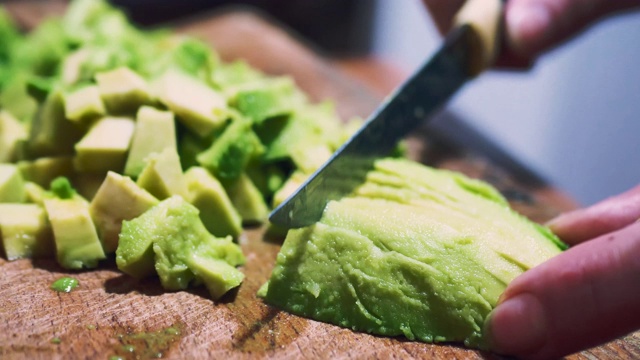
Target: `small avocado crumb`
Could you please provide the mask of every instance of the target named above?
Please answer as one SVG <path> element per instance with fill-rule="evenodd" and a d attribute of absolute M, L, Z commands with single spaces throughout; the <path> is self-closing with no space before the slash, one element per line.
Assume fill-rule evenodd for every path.
<path fill-rule="evenodd" d="M 55 344 L 56 344 L 56 345 L 61 343 L 61 339 L 59 337 L 55 337 L 50 339 L 50 343 Z"/>
<path fill-rule="evenodd" d="M 69 181 L 67 177 L 57 177 L 51 182 L 50 189 L 53 194 L 57 197 L 61 199 L 71 199 L 76 193 L 75 189 L 74 189 Z"/>
<path fill-rule="evenodd" d="M 120 333 L 116 335 L 117 341 L 113 350 L 114 355 L 109 358 L 114 360 L 129 358 L 143 359 L 162 358 L 166 356 L 170 352 L 172 347 L 180 340 L 181 331 L 183 324 L 178 323 L 167 328 L 154 331 Z"/>
<path fill-rule="evenodd" d="M 58 292 L 63 292 L 68 293 L 70 292 L 79 286 L 79 282 L 77 279 L 69 277 L 63 277 L 58 279 L 51 284 L 51 289 L 52 289 Z"/>

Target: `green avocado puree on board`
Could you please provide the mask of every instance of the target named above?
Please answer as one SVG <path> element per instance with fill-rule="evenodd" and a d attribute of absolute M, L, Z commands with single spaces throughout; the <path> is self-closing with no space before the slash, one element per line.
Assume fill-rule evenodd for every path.
<path fill-rule="evenodd" d="M 70 292 L 79 286 L 79 283 L 77 279 L 69 277 L 63 277 L 58 279 L 51 284 L 51 289 L 52 289 L 58 292 L 66 292 L 66 293 Z"/>

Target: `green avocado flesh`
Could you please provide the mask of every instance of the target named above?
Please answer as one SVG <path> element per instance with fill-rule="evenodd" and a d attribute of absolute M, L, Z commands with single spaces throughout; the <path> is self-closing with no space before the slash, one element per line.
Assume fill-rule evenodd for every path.
<path fill-rule="evenodd" d="M 268 284 L 261 292 L 267 302 L 296 314 L 360 331 L 389 336 L 400 336 L 427 342 L 463 342 L 468 347 L 487 348 L 483 333 L 483 322 L 508 284 L 518 275 L 561 252 L 566 247 L 551 232 L 514 212 L 500 194 L 489 185 L 453 172 L 432 169 L 406 160 L 383 159 L 378 161 L 365 182 L 350 196 L 328 204 L 320 221 L 309 227 L 289 231 Z"/>
<path fill-rule="evenodd" d="M 112 261 L 111 254 L 119 252 L 122 271 L 138 277 L 157 272 L 168 289 L 204 284 L 215 299 L 238 285 L 244 275 L 235 268 L 241 261 L 239 242 L 245 226 L 264 225 L 277 197 L 282 200 L 296 187 L 290 178 L 311 175 L 355 130 L 345 126 L 330 102 L 317 103 L 303 92 L 291 75 L 269 75 L 241 60 L 226 62 L 207 42 L 171 29 L 143 29 L 130 22 L 125 13 L 106 0 L 69 0 L 64 15 L 49 16 L 28 32 L 24 32 L 0 3 L 0 206 L 4 211 L 0 211 L 0 254 L 8 260 L 38 257 L 55 257 L 64 269 L 89 269 Z M 159 202 L 176 196 L 182 197 L 186 217 L 161 217 Z M 170 226 L 160 226 L 165 222 L 190 228 L 179 234 Z"/>
<path fill-rule="evenodd" d="M 120 270 L 134 277 L 142 278 L 157 272 L 163 288 L 171 290 L 185 289 L 191 284 L 205 283 L 213 299 L 217 299 L 230 289 L 239 286 L 245 276 L 235 266 L 243 264 L 245 260 L 240 247 L 232 241 L 231 237 L 217 238 L 209 233 L 200 219 L 198 209 L 179 196 L 173 196 L 163 201 L 133 220 L 123 221 L 119 245 L 116 251 L 116 263 Z"/>
<path fill-rule="evenodd" d="M 63 277 L 51 283 L 51 289 L 56 291 L 59 292 L 63 292 L 68 293 L 78 287 L 79 283 L 77 279 L 69 277 Z"/>

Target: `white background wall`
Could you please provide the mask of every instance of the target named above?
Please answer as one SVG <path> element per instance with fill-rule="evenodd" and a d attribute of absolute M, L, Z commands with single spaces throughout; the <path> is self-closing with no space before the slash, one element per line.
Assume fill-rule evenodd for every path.
<path fill-rule="evenodd" d="M 451 108 L 581 203 L 587 205 L 640 184 L 640 13 L 632 13 L 602 22 L 566 45 L 555 50 L 541 58 L 533 69 L 524 73 L 502 72 L 493 71 L 486 73 L 463 89 L 450 104 Z M 376 54 L 401 66 L 410 73 L 439 45 L 440 39 L 420 0 L 378 0 L 374 49 Z"/>

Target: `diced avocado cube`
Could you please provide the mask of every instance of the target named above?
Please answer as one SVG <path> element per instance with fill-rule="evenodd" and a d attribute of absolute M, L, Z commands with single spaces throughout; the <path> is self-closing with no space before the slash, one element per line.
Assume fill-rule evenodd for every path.
<path fill-rule="evenodd" d="M 44 207 L 44 199 L 50 196 L 44 188 L 34 182 L 26 181 L 24 186 L 26 195 L 26 202 L 36 204 Z"/>
<path fill-rule="evenodd" d="M 264 150 L 259 140 L 251 128 L 251 123 L 243 118 L 236 118 L 212 144 L 208 149 L 201 153 L 196 158 L 198 163 L 207 169 L 219 179 L 235 179 L 239 177 L 251 159 L 259 154 Z"/>
<path fill-rule="evenodd" d="M 155 262 L 155 268 L 165 289 L 174 290 L 184 289 L 195 280 L 205 281 L 214 286 L 214 293 L 217 297 L 223 289 L 239 285 L 238 277 L 227 274 L 228 268 L 223 269 L 219 266 L 208 267 L 208 262 L 201 259 L 212 259 L 223 261 L 232 267 L 245 261 L 239 246 L 233 243 L 230 237 L 219 239 L 207 232 L 198 215 L 198 210 L 179 196 L 174 196 L 163 201 L 133 220 L 123 222 L 119 245 L 116 251 L 116 261 L 118 268 L 126 273 L 139 278 L 150 274 L 153 269 L 151 265 Z M 216 275 L 217 270 L 225 272 Z M 201 275 L 193 274 L 198 270 Z M 149 252 L 149 248 L 153 248 L 153 253 Z M 190 268 L 193 262 L 194 268 Z M 194 257 L 198 257 L 194 262 Z"/>
<path fill-rule="evenodd" d="M 168 148 L 177 149 L 176 140 L 176 131 L 173 113 L 166 111 L 161 111 L 148 106 L 143 106 L 138 111 L 134 134 L 131 142 L 131 146 L 125 167 L 124 173 L 129 176 L 135 177 L 139 176 L 146 164 L 146 159 L 153 153 L 159 153 Z"/>
<path fill-rule="evenodd" d="M 277 190 L 281 188 L 286 180 L 287 176 L 284 165 L 275 163 L 263 163 L 261 158 L 254 158 L 246 167 L 245 171 L 251 180 L 263 195 L 263 197 L 269 201 Z"/>
<path fill-rule="evenodd" d="M 188 201 L 200 211 L 200 218 L 209 232 L 218 237 L 223 237 L 229 235 L 235 238 L 242 232 L 242 219 L 234 207 L 220 182 L 205 169 L 200 167 L 192 167 L 185 173 L 185 177 L 189 194 Z"/>
<path fill-rule="evenodd" d="M 97 173 L 105 173 L 108 171 L 114 171 L 121 172 L 124 168 L 128 149 L 134 132 L 135 124 L 133 120 L 129 118 L 125 118 L 105 117 L 98 121 L 80 141 L 75 145 L 76 155 L 74 162 L 74 166 L 78 172 Z"/>
<path fill-rule="evenodd" d="M 121 67 L 107 72 L 97 73 L 95 77 L 101 97 L 107 109 L 111 113 L 119 114 L 126 113 L 133 113 L 142 105 L 150 101 L 148 86 L 145 80 L 135 72 L 126 67 Z"/>
<path fill-rule="evenodd" d="M 98 261 L 106 258 L 105 254 L 99 239 L 89 211 L 89 204 L 85 201 L 77 198 L 69 199 L 63 199 L 53 198 L 44 200 L 44 205 L 53 231 L 58 263 L 64 268 L 69 269 L 93 268 L 98 265 Z"/>
<path fill-rule="evenodd" d="M 236 179 L 222 182 L 232 203 L 240 215 L 244 224 L 250 225 L 264 222 L 268 215 L 269 209 L 261 193 L 246 174 L 242 174 Z"/>
<path fill-rule="evenodd" d="M 161 200 L 165 199 L 173 195 L 179 195 L 185 198 L 187 197 L 187 191 L 186 184 L 182 170 L 179 157 L 175 149 L 168 148 L 159 154 L 154 153 L 149 157 L 147 165 L 142 172 L 137 180 L 137 184 L 157 198 Z"/>
<path fill-rule="evenodd" d="M 116 262 L 118 269 L 135 278 L 140 279 L 153 275 L 155 271 L 153 246 L 154 238 L 150 234 L 148 228 L 155 225 L 149 221 L 147 217 L 140 216 L 130 220 L 123 220 L 119 237 L 119 242 L 116 251 Z"/>
<path fill-rule="evenodd" d="M 236 266 L 243 265 L 246 260 L 239 245 L 235 243 L 231 236 L 219 237 L 209 236 L 207 237 L 202 237 L 200 242 L 193 247 L 194 251 L 192 251 L 191 255 L 197 255 L 201 257 L 213 258 L 223 260 L 231 266 Z"/>
<path fill-rule="evenodd" d="M 217 66 L 212 73 L 212 80 L 218 87 L 224 89 L 238 86 L 247 83 L 256 81 L 265 78 L 265 75 L 257 69 L 253 67 L 243 60 L 237 60 L 230 63 L 222 63 Z"/>
<path fill-rule="evenodd" d="M 218 259 L 193 255 L 188 259 L 189 267 L 193 272 L 197 278 L 204 282 L 211 296 L 214 300 L 218 299 L 230 290 L 240 285 L 244 278 L 244 274 L 239 270 L 224 261 Z"/>
<path fill-rule="evenodd" d="M 278 206 L 282 203 L 298 189 L 307 179 L 311 175 L 298 171 L 294 171 L 284 184 L 274 195 L 272 204 L 274 208 Z"/>
<path fill-rule="evenodd" d="M 27 196 L 26 195 L 23 177 L 17 165 L 13 164 L 4 164 L 0 163 L 0 203 L 20 203 L 26 201 Z"/>
<path fill-rule="evenodd" d="M 25 140 L 27 137 L 27 132 L 25 127 L 14 117 L 8 111 L 0 111 L 0 163 L 15 161 L 18 157 L 18 144 L 21 140 Z"/>
<path fill-rule="evenodd" d="M 103 244 L 104 249 L 107 253 L 111 253 L 116 250 L 123 220 L 130 220 L 140 215 L 158 203 L 158 200 L 149 193 L 137 185 L 131 178 L 123 176 L 114 172 L 109 172 L 91 202 L 89 210 Z"/>
<path fill-rule="evenodd" d="M 300 170 L 307 174 L 311 174 L 321 167 L 331 156 L 332 152 L 328 145 L 324 144 L 307 144 L 306 146 L 303 144 L 299 144 L 299 146 L 295 147 L 290 155 L 293 162 Z"/>
<path fill-rule="evenodd" d="M 75 84 L 77 82 L 81 79 L 82 67 L 83 63 L 88 59 L 89 55 L 89 49 L 85 48 L 80 48 L 80 49 L 70 54 L 63 60 L 62 67 L 62 72 L 61 77 L 64 84 L 67 85 Z"/>
<path fill-rule="evenodd" d="M 73 158 L 69 156 L 61 156 L 59 157 L 46 157 L 31 161 L 21 161 L 17 164 L 25 180 L 33 182 L 43 187 L 48 188 L 52 180 L 58 177 L 62 176 L 70 178 L 75 174 L 73 163 Z"/>
<path fill-rule="evenodd" d="M 66 116 L 69 120 L 80 123 L 84 123 L 95 119 L 105 114 L 106 110 L 101 98 L 100 93 L 97 86 L 94 85 L 90 86 L 86 86 L 64 95 L 65 113 Z"/>
<path fill-rule="evenodd" d="M 224 125 L 228 117 L 228 111 L 226 101 L 223 95 L 219 93 L 204 83 L 186 74 L 174 70 L 170 70 L 161 77 L 156 84 L 157 95 L 160 101 L 170 109 L 185 126 L 195 134 L 200 136 L 205 137 Z"/>
<path fill-rule="evenodd" d="M 189 132 L 184 132 L 181 137 L 178 143 L 178 149 L 183 169 L 188 169 L 193 166 L 199 166 L 196 156 L 206 150 L 212 143 L 216 137 L 213 134 L 208 137 L 202 138 Z"/>
<path fill-rule="evenodd" d="M 54 252 L 51 229 L 47 220 L 46 213 L 41 206 L 34 204 L 0 204 L 0 235 L 6 256 L 8 260 L 13 260 L 21 258 L 28 258 L 53 256 Z"/>
<path fill-rule="evenodd" d="M 57 90 L 49 94 L 36 115 L 30 131 L 28 146 L 28 152 L 31 157 L 35 158 L 42 157 L 72 155 L 74 151 L 74 145 L 83 135 L 83 129 L 70 121 L 66 119 L 61 91 Z"/>
<path fill-rule="evenodd" d="M 27 82 L 32 76 L 25 72 L 20 72 L 22 73 L 15 74 L 5 83 L 0 94 L 0 108 L 11 113 L 14 116 L 23 123 L 31 121 L 37 111 L 38 105 L 37 101 L 31 97 L 27 91 Z"/>
<path fill-rule="evenodd" d="M 317 168 L 317 164 L 322 163 L 320 159 L 336 150 L 343 141 L 341 123 L 331 103 L 323 103 L 318 105 L 306 105 L 297 109 L 292 115 L 278 134 L 268 134 L 268 140 L 263 133 L 261 137 L 267 146 L 267 150 L 264 156 L 265 161 L 276 161 L 290 158 L 298 168 L 311 169 Z"/>
<path fill-rule="evenodd" d="M 245 84 L 238 89 L 230 101 L 230 103 L 244 115 L 250 119 L 255 123 L 260 123 L 266 120 L 274 117 L 283 116 L 291 114 L 294 108 L 301 105 L 305 99 L 303 95 L 297 90 L 291 78 L 285 77 L 271 79 L 263 79 L 259 81 L 255 81 Z"/>

